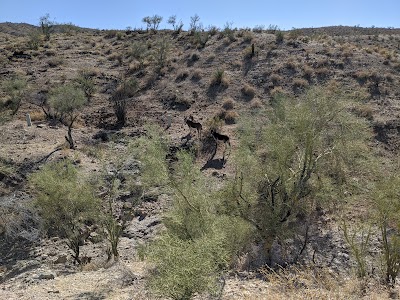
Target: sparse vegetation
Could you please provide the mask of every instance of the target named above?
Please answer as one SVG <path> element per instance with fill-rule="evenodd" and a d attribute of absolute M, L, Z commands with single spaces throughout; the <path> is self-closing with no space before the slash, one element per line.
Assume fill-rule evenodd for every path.
<path fill-rule="evenodd" d="M 50 40 L 46 40 L 39 28 L 26 24 L 0 23 L 0 125 L 0 224 L 0 298 L 26 297 L 34 291 L 37 298 L 58 297 L 50 293 L 53 280 L 41 280 L 38 276 L 57 277 L 57 291 L 65 298 L 94 297 L 101 298 L 126 297 L 133 286 L 139 298 L 241 298 L 284 299 L 291 298 L 376 299 L 397 297 L 399 263 L 398 176 L 399 128 L 397 102 L 400 93 L 399 80 L 398 29 L 347 27 L 308 28 L 280 31 L 275 25 L 236 29 L 228 22 L 222 29 L 201 24 L 198 16 L 193 17 L 191 27 L 184 28 L 175 16 L 170 16 L 165 29 L 154 23 L 124 30 L 98 30 L 52 24 Z M 96 197 L 94 215 L 76 214 L 77 229 L 69 236 L 48 223 L 45 212 L 37 201 L 45 197 L 47 206 L 63 201 L 60 206 L 67 206 L 69 199 L 89 202 Z M 187 119 L 202 125 L 201 137 L 185 125 Z M 63 242 L 67 242 L 80 266 L 73 266 Z M 24 82 L 11 90 L 19 94 L 14 99 L 8 87 L 15 78 Z M 39 236 L 41 221 L 45 225 L 46 235 Z M 35 176 L 42 177 L 40 189 L 33 181 Z M 68 222 L 57 214 L 53 222 Z M 146 262 L 135 260 L 139 250 Z M 62 208 L 58 214 L 74 211 Z M 29 126 L 27 112 L 34 123 Z"/>

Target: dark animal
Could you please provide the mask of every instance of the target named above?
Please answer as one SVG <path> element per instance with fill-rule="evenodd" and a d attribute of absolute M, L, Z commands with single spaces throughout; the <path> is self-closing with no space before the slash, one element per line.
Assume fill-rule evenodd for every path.
<path fill-rule="evenodd" d="M 193 116 L 191 116 L 188 118 L 185 117 L 185 122 L 188 126 L 191 130 L 191 128 L 195 128 L 197 131 L 200 138 L 201 138 L 201 135 L 202 127 L 201 123 L 196 122 L 193 120 Z"/>
<path fill-rule="evenodd" d="M 213 137 L 216 141 L 216 142 L 221 141 L 225 142 L 224 143 L 229 145 L 230 147 L 230 140 L 228 136 L 226 135 L 221 134 L 216 132 L 215 130 L 211 130 L 211 133 Z"/>

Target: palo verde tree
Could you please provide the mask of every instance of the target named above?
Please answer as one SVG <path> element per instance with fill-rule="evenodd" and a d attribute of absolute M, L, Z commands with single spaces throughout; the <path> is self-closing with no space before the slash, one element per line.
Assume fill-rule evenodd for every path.
<path fill-rule="evenodd" d="M 173 199 L 172 208 L 164 215 L 164 222 L 166 229 L 162 235 L 144 249 L 144 254 L 155 266 L 155 270 L 149 281 L 150 288 L 158 294 L 176 299 L 190 299 L 196 293 L 208 292 L 214 294 L 219 290 L 219 279 L 232 261 L 232 257 L 239 253 L 241 249 L 247 241 L 249 226 L 241 219 L 219 214 L 218 209 L 220 202 L 219 194 L 214 191 L 206 178 L 195 165 L 193 154 L 186 152 L 177 152 L 175 163 L 170 163 L 166 158 L 168 151 L 168 141 L 163 135 L 161 131 L 153 127 L 147 127 L 147 134 L 136 141 L 131 148 L 132 154 L 141 161 L 141 183 L 147 187 L 156 186 L 171 194 Z"/>
<path fill-rule="evenodd" d="M 49 100 L 48 101 L 51 108 L 56 112 L 56 116 L 62 121 L 66 122 L 68 129 L 68 135 L 64 137 L 69 144 L 70 149 L 75 149 L 75 145 L 72 136 L 72 128 L 75 121 L 79 114 L 79 110 L 86 104 L 87 100 L 83 91 L 71 84 L 67 84 L 53 88 L 50 92 Z"/>
<path fill-rule="evenodd" d="M 373 191 L 372 203 L 375 210 L 374 217 L 380 231 L 383 260 L 384 277 L 387 283 L 394 285 L 398 274 L 400 271 L 400 175 L 391 175 L 377 183 Z"/>
<path fill-rule="evenodd" d="M 51 234 L 55 234 L 63 238 L 66 238 L 68 247 L 73 251 L 74 260 L 80 264 L 80 247 L 84 242 L 90 232 L 85 231 L 85 222 L 95 222 L 99 215 L 100 202 L 96 197 L 92 185 L 82 176 L 74 165 L 68 160 L 46 164 L 41 170 L 31 175 L 28 182 L 33 186 L 36 196 L 35 203 L 44 222 L 44 228 Z"/>
<path fill-rule="evenodd" d="M 354 184 L 351 180 L 353 172 L 359 172 L 360 166 L 369 158 L 367 143 L 371 137 L 371 132 L 366 121 L 357 117 L 351 113 L 351 108 L 355 105 L 351 96 L 332 85 L 324 88 L 313 88 L 299 98 L 279 96 L 273 99 L 271 110 L 265 115 L 254 116 L 242 125 L 239 130 L 240 147 L 236 153 L 237 175 L 226 188 L 226 213 L 232 215 L 241 217 L 253 226 L 264 245 L 265 253 L 268 258 L 273 243 L 278 239 L 284 240 L 302 226 L 291 226 L 291 224 L 305 224 L 310 213 L 317 208 L 344 197 L 344 187 L 350 188 Z"/>
<path fill-rule="evenodd" d="M 151 29 L 155 31 L 158 29 L 159 25 L 161 22 L 163 18 L 161 16 L 157 15 L 152 15 L 154 16 L 147 16 L 142 19 L 142 22 L 145 23 L 146 23 L 147 29 L 147 30 Z"/>

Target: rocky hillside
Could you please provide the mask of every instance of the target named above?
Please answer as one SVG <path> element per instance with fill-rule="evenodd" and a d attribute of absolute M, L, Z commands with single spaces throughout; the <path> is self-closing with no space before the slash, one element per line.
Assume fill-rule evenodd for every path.
<path fill-rule="evenodd" d="M 398 158 L 400 146 L 400 29 L 337 27 L 298 29 L 286 32 L 261 30 L 253 31 L 228 28 L 204 32 L 86 30 L 72 26 L 59 28 L 51 33 L 49 40 L 44 39 L 36 27 L 26 24 L 1 23 L 0 28 L 0 83 L 17 76 L 25 79 L 27 84 L 19 110 L 13 117 L 1 115 L 0 148 L 0 298 L 18 299 L 144 299 L 152 297 L 145 286 L 148 274 L 146 264 L 138 259 L 138 245 L 152 239 L 161 228 L 161 215 L 170 203 L 170 195 L 155 193 L 137 205 L 135 194 L 129 191 L 118 199 L 118 207 L 129 212 L 130 218 L 123 232 L 120 247 L 121 260 L 116 264 L 106 263 L 105 241 L 98 241 L 94 232 L 82 248 L 83 255 L 92 259 L 82 267 L 75 266 L 63 239 L 45 237 L 39 231 L 40 217 L 28 210 L 32 192 L 26 182 L 29 175 L 48 162 L 70 157 L 89 174 L 113 173 L 117 164 L 107 163 L 123 152 L 129 139 L 142 135 L 144 123 L 151 122 L 162 126 L 176 149 L 186 146 L 183 139 L 196 140 L 196 135 L 191 135 L 183 119 L 192 115 L 196 121 L 202 123 L 205 135 L 217 116 L 222 120 L 221 132 L 230 137 L 233 151 L 238 144 L 235 131 L 240 118 L 255 110 L 268 106 L 275 95 L 285 94 L 297 97 L 313 86 L 339 86 L 353 93 L 362 103 L 354 113 L 369 120 L 374 132 L 373 148 L 389 162 Z M 359 282 L 351 271 L 354 262 L 337 224 L 338 218 L 333 211 L 320 212 L 304 261 L 314 261 L 322 271 L 314 277 L 315 270 L 286 270 L 261 276 L 257 270 L 239 267 L 227 277 L 222 299 L 276 299 L 304 297 L 350 299 L 380 299 L 398 296 L 398 286 L 389 290 L 377 280 Z M 75 81 L 83 74 L 88 74 L 94 84 L 89 103 L 82 108 L 73 129 L 77 150 L 68 150 L 65 146 L 66 125 L 45 117 L 49 111 L 47 99 L 52 88 Z M 127 103 L 127 120 L 125 125 L 118 124 L 110 99 L 121 86 L 131 83 L 133 78 L 139 84 Z M 207 151 L 196 159 L 204 173 L 219 180 L 234 175 L 235 169 L 229 159 L 222 164 L 208 165 Z M 134 162 L 125 161 L 122 168 L 124 174 L 138 173 L 140 168 Z M 7 93 L 4 89 L 0 91 L 3 111 L 7 109 Z M 380 252 L 376 238 L 372 243 L 371 258 Z M 25 117 L 29 113 L 34 125 L 27 128 Z M 361 212 L 357 211 L 352 214 L 358 217 Z"/>

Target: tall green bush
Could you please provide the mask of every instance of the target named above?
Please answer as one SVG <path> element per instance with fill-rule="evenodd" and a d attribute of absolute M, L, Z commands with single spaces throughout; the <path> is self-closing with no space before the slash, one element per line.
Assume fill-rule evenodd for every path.
<path fill-rule="evenodd" d="M 256 229 L 264 244 L 267 255 L 274 241 L 278 238 L 285 239 L 297 228 L 289 225 L 295 221 L 308 216 L 315 208 L 343 197 L 343 187 L 352 185 L 349 179 L 352 172 L 360 167 L 360 163 L 369 158 L 368 149 L 366 145 L 370 136 L 370 130 L 365 120 L 359 119 L 351 113 L 352 102 L 350 97 L 333 87 L 311 89 L 300 98 L 292 99 L 281 95 L 272 100 L 272 110 L 264 114 L 246 121 L 239 129 L 240 146 L 236 153 L 237 175 L 227 193 L 227 198 L 230 202 L 229 206 L 233 213 L 239 215 Z"/>
<path fill-rule="evenodd" d="M 71 161 L 67 160 L 48 164 L 39 171 L 30 176 L 29 181 L 34 189 L 36 197 L 35 203 L 39 210 L 40 214 L 44 221 L 44 227 L 50 234 L 54 234 L 67 239 L 67 245 L 73 252 L 73 257 L 76 262 L 80 263 L 80 248 L 88 234 L 85 231 L 85 223 L 91 221 L 93 224 L 99 216 L 100 202 L 96 196 L 92 186 L 78 171 Z"/>

